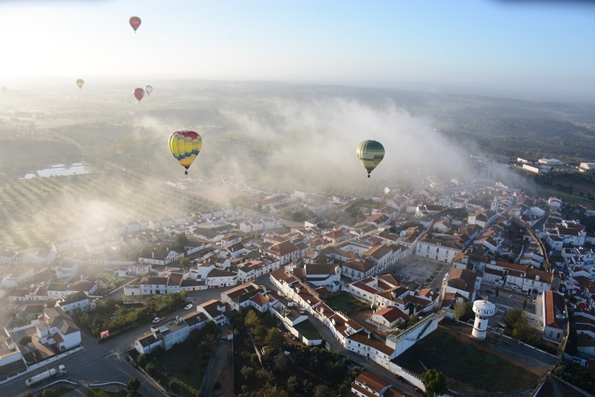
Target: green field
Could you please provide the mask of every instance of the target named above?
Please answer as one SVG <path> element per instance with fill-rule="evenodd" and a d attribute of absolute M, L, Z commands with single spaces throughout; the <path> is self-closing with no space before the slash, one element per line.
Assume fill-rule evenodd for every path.
<path fill-rule="evenodd" d="M 342 312 L 348 315 L 355 312 L 365 311 L 370 309 L 367 305 L 361 302 L 350 295 L 345 293 L 341 293 L 326 300 L 326 302 L 333 310 L 337 310 Z"/>
<path fill-rule="evenodd" d="M 546 199 L 553 196 L 557 197 L 561 199 L 566 203 L 572 205 L 576 204 L 583 205 L 590 207 L 595 207 L 595 202 L 587 200 L 587 199 L 577 195 L 571 194 L 552 188 L 546 187 L 541 185 L 537 185 L 534 190 L 536 196 Z"/>
<path fill-rule="evenodd" d="M 538 376 L 521 367 L 498 356 L 479 349 L 469 343 L 462 342 L 443 329 L 439 328 L 431 334 L 417 343 L 396 359 L 397 365 L 422 374 L 425 370 L 421 363 L 429 369 L 434 368 L 443 373 L 448 377 L 449 388 L 460 391 L 487 393 L 492 392 L 512 392 L 535 386 L 538 381 Z"/>

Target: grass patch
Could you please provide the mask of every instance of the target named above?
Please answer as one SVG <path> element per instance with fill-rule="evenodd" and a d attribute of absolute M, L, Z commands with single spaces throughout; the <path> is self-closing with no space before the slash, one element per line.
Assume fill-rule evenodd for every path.
<path fill-rule="evenodd" d="M 60 388 L 54 391 L 53 390 L 52 397 L 58 397 L 63 395 L 75 389 L 71 387 L 60 387 Z"/>
<path fill-rule="evenodd" d="M 534 190 L 536 196 L 546 199 L 550 197 L 555 196 L 561 199 L 565 202 L 572 205 L 576 204 L 589 206 L 589 207 L 593 206 L 593 202 L 586 199 L 577 195 L 567 193 L 554 188 L 546 187 L 542 185 L 536 185 Z"/>
<path fill-rule="evenodd" d="M 341 293 L 326 300 L 326 302 L 333 310 L 337 310 L 342 312 L 348 315 L 351 313 L 369 310 L 371 309 L 368 306 L 350 295 L 343 293 Z"/>
<path fill-rule="evenodd" d="M 471 344 L 461 342 L 449 333 L 439 328 L 430 335 L 418 342 L 395 360 L 396 364 L 421 374 L 424 370 L 420 361 L 428 368 L 434 368 L 443 373 L 448 377 L 449 388 L 461 391 L 486 393 L 491 392 L 512 392 L 535 386 L 538 381 L 538 376 L 498 356 L 476 348 Z"/>
<path fill-rule="evenodd" d="M 191 337 L 186 341 L 176 345 L 166 352 L 161 350 L 150 355 L 148 362 L 145 368 L 153 378 L 168 390 L 170 389 L 176 393 L 186 395 L 196 395 L 204 377 L 210 358 L 210 352 L 199 353 L 196 346 L 198 342 L 196 337 Z"/>

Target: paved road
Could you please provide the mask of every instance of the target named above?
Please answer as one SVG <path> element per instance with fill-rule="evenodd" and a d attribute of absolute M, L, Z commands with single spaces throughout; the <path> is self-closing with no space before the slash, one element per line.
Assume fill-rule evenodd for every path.
<path fill-rule="evenodd" d="M 60 364 L 66 365 L 67 377 L 84 384 L 107 381 L 116 381 L 127 383 L 131 378 L 136 377 L 141 381 L 141 392 L 148 397 L 167 396 L 159 387 L 155 385 L 139 371 L 125 361 L 125 352 L 133 347 L 134 341 L 139 337 L 149 331 L 151 323 L 147 323 L 120 335 L 116 335 L 102 343 L 98 344 L 96 339 L 83 327 L 81 327 L 81 335 L 84 349 L 49 365 L 50 368 Z M 41 369 L 21 376 L 1 386 L 0 396 L 5 397 L 17 397 L 30 389 L 25 384 L 25 380 L 32 375 L 44 371 Z M 189 300 L 196 306 L 209 300 L 220 298 L 220 293 L 232 287 L 216 289 L 210 289 L 188 293 Z M 65 397 L 88 395 L 83 387 L 70 393 Z M 172 318 L 178 315 L 188 314 L 182 309 L 167 316 L 166 318 Z"/>

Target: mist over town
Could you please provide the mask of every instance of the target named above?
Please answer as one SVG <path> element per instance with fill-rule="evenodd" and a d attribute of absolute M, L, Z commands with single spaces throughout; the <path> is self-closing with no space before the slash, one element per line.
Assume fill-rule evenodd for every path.
<path fill-rule="evenodd" d="M 0 1 L 0 37 L 4 37 L 0 83 L 0 395 L 10 397 L 138 396 L 321 397 L 505 396 L 510 397 L 589 396 L 594 394 L 595 325 L 595 157 L 595 57 L 587 49 L 595 31 L 591 3 L 479 1 L 462 6 L 433 0 L 423 7 L 415 3 L 303 2 L 179 2 L 137 1 L 18 2 Z"/>

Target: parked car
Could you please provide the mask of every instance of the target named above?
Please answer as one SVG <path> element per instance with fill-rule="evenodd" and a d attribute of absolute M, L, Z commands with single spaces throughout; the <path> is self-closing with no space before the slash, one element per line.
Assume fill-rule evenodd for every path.
<path fill-rule="evenodd" d="M 152 322 L 154 323 L 152 324 L 155 324 L 161 321 L 160 317 L 155 317 Z"/>
<path fill-rule="evenodd" d="M 184 308 L 184 310 L 190 310 L 194 307 L 192 303 L 188 303 Z"/>

